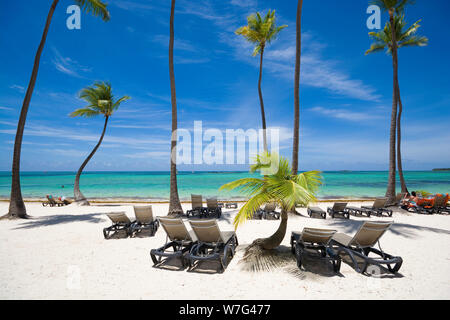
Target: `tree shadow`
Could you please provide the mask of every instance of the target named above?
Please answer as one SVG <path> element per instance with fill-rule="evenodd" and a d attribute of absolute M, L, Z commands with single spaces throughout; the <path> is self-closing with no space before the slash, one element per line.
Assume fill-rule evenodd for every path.
<path fill-rule="evenodd" d="M 447 230 L 438 228 L 422 226 L 404 223 L 395 223 L 389 228 L 388 232 L 392 232 L 396 235 L 408 238 L 420 237 L 419 232 L 423 231 L 443 234 L 450 235 L 450 230 Z M 334 226 L 341 229 L 345 233 L 351 236 L 357 232 L 364 221 L 348 220 L 333 220 L 330 224 L 330 226 Z"/>
<path fill-rule="evenodd" d="M 285 272 L 297 278 L 302 279 L 318 276 L 325 277 L 342 276 L 342 274 L 333 272 L 332 264 L 328 261 L 305 255 L 303 260 L 302 258 L 302 269 L 298 268 L 295 256 L 292 252 L 290 246 L 279 245 L 281 246 L 271 250 L 267 250 L 253 251 L 252 256 L 243 258 L 238 262 L 241 266 L 242 270 L 249 272 L 261 272 L 280 271 Z M 248 245 L 239 246 L 244 250 Z"/>
<path fill-rule="evenodd" d="M 93 213 L 89 214 L 73 215 L 68 214 L 60 215 L 56 215 L 37 217 L 32 217 L 21 223 L 15 229 L 29 229 L 50 226 L 75 222 L 80 222 L 99 223 L 104 222 L 107 220 L 101 217 L 105 213 Z"/>

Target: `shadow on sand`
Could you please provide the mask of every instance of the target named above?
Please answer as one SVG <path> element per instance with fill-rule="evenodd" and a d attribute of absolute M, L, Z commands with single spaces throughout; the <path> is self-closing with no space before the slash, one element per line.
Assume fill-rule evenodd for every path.
<path fill-rule="evenodd" d="M 80 222 L 99 223 L 104 222 L 107 220 L 101 217 L 104 213 L 92 213 L 90 214 L 72 215 L 68 214 L 60 215 L 56 215 L 37 217 L 31 217 L 23 222 L 19 224 L 20 225 L 13 229 L 29 229 L 56 225 L 61 224 L 65 224 L 75 222 Z"/>
<path fill-rule="evenodd" d="M 250 272 L 256 272 L 279 271 L 285 272 L 299 279 L 314 278 L 317 276 L 324 277 L 343 276 L 339 273 L 336 274 L 333 270 L 332 264 L 328 261 L 313 258 L 307 255 L 304 255 L 302 261 L 302 268 L 299 269 L 294 255 L 292 254 L 290 246 L 282 245 L 272 250 L 264 250 L 244 259 L 242 259 L 238 262 L 241 266 L 243 270 Z M 248 245 L 241 245 L 238 251 L 244 251 Z"/>
<path fill-rule="evenodd" d="M 388 231 L 400 236 L 407 238 L 420 237 L 419 233 L 423 231 L 443 234 L 450 235 L 450 230 L 448 230 L 437 228 L 421 226 L 403 223 L 394 223 Z M 357 232 L 364 221 L 348 220 L 332 220 L 329 226 L 334 226 L 340 229 L 340 231 L 349 235 L 352 236 Z M 391 221 L 390 219 L 385 221 Z"/>

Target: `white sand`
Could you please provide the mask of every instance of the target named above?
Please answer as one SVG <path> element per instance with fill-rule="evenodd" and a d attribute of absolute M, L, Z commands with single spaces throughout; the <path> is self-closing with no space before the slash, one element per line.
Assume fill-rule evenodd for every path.
<path fill-rule="evenodd" d="M 394 213 L 394 226 L 382 238 L 382 249 L 389 253 L 402 256 L 404 262 L 399 274 L 395 277 L 385 274 L 380 278 L 370 277 L 356 273 L 349 265 L 343 263 L 339 276 L 296 269 L 294 257 L 286 254 L 286 262 L 273 272 L 244 272 L 239 261 L 242 256 L 243 248 L 256 238 L 270 235 L 278 228 L 279 221 L 249 221 L 236 231 L 240 244 L 238 252 L 224 273 L 206 272 L 215 270 L 215 264 L 200 267 L 192 272 L 167 270 L 153 267 L 148 250 L 162 246 L 167 238 L 161 227 L 154 237 L 104 240 L 102 232 L 103 228 L 110 225 L 109 219 L 102 213 L 114 211 L 126 211 L 131 219 L 134 214 L 130 205 L 48 208 L 36 203 L 27 203 L 27 211 L 35 219 L 28 220 L 0 221 L 0 299 L 226 299 L 439 299 L 450 299 L 450 216 Z M 350 221 L 339 219 L 322 220 L 305 217 L 290 217 L 286 236 L 283 242 L 283 250 L 288 250 L 291 230 L 302 230 L 304 226 L 332 228 L 353 235 L 364 218 L 351 217 Z M 225 210 L 219 225 L 225 230 L 233 230 L 232 221 L 235 210 Z M 165 215 L 168 204 L 154 204 L 155 215 Z M 0 214 L 7 213 L 8 203 L 0 202 Z M 328 203 L 320 203 L 321 208 L 327 208 Z M 306 216 L 306 209 L 299 210 Z M 390 218 L 369 218 L 373 220 Z M 190 207 L 186 203 L 185 210 Z"/>

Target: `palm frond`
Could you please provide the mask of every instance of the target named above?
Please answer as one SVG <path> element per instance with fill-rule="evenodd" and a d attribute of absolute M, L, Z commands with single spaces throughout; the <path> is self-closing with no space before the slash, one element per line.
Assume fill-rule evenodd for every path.
<path fill-rule="evenodd" d="M 89 103 L 85 108 L 79 109 L 75 112 L 71 113 L 71 116 L 79 116 L 92 117 L 96 115 L 102 114 L 106 116 L 110 116 L 117 110 L 121 103 L 129 99 L 129 96 L 124 96 L 116 101 L 112 92 L 111 84 L 108 82 L 95 82 L 92 86 L 82 89 L 79 94 L 79 98 L 84 100 Z"/>
<path fill-rule="evenodd" d="M 99 16 L 105 21 L 109 21 L 110 17 L 110 16 L 109 12 L 107 8 L 107 4 L 99 0 L 75 0 L 75 4 L 76 2 L 84 12 L 91 14 L 95 16 Z"/>
<path fill-rule="evenodd" d="M 270 153 L 264 152 L 256 157 L 256 163 L 252 167 L 252 172 L 258 170 L 262 173 L 266 165 L 263 163 L 269 156 L 272 162 L 276 158 L 278 162 L 276 172 L 266 175 L 262 178 L 244 178 L 222 185 L 221 190 L 228 189 L 226 190 L 238 189 L 243 193 L 251 197 L 241 209 L 235 219 L 234 224 L 236 228 L 242 223 L 253 216 L 254 212 L 260 208 L 260 206 L 268 202 L 275 202 L 279 204 L 283 210 L 287 211 L 295 207 L 297 203 L 307 204 L 316 199 L 315 194 L 321 184 L 321 176 L 319 171 L 310 171 L 301 173 L 297 175 L 293 175 L 288 160 L 275 153 Z"/>
<path fill-rule="evenodd" d="M 280 31 L 287 27 L 287 25 L 277 27 L 276 24 L 275 10 L 269 10 L 266 15 L 262 18 L 259 12 L 252 14 L 247 17 L 247 25 L 239 28 L 235 32 L 235 34 L 243 36 L 248 42 L 255 44 L 255 47 L 252 54 L 255 56 L 260 53 L 265 44 L 270 42 L 274 40 Z"/>
<path fill-rule="evenodd" d="M 404 15 L 395 15 L 394 18 L 394 26 L 395 30 L 396 44 L 397 48 L 412 46 L 424 46 L 428 44 L 428 38 L 421 36 L 415 36 L 420 26 L 419 24 L 420 20 L 416 22 L 407 28 L 407 24 L 405 20 Z M 372 43 L 371 47 L 366 51 L 365 55 L 372 53 L 381 51 L 385 49 L 388 54 L 390 54 L 393 46 L 392 35 L 392 27 L 390 23 L 391 22 L 387 22 L 383 30 L 376 32 L 370 32 L 369 34 L 370 38 L 374 39 L 374 43 Z"/>

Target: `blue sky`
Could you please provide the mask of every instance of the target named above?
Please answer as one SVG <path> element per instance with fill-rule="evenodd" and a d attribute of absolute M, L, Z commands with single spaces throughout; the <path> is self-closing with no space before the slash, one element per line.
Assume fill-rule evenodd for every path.
<path fill-rule="evenodd" d="M 95 144 L 102 130 L 103 119 L 70 118 L 67 114 L 85 104 L 76 96 L 80 90 L 98 80 L 111 81 L 116 96 L 129 95 L 132 99 L 124 103 L 111 120 L 102 146 L 88 165 L 86 170 L 165 170 L 169 169 L 169 146 L 171 119 L 170 88 L 167 53 L 168 49 L 170 1 L 110 0 L 111 21 L 106 22 L 82 13 L 81 30 L 68 30 L 66 26 L 66 9 L 73 1 L 61 0 L 55 12 L 42 58 L 38 77 L 27 120 L 22 151 L 22 170 L 76 170 Z M 300 167 L 304 170 L 388 170 L 388 145 L 392 92 L 392 59 L 384 53 L 363 55 L 370 45 L 366 24 L 368 0 L 345 1 L 304 1 L 302 21 L 303 35 L 302 50 Z M 268 126 L 281 129 L 281 154 L 291 158 L 293 114 L 293 76 L 295 56 L 295 21 L 296 1 L 235 0 L 213 1 L 177 0 L 175 22 L 175 70 L 180 128 L 192 129 L 194 120 L 203 120 L 203 128 L 234 129 L 258 129 L 260 125 L 259 101 L 257 93 L 258 59 L 251 56 L 252 46 L 234 34 L 235 30 L 246 23 L 246 16 L 254 12 L 275 9 L 279 24 L 289 25 L 265 51 L 263 88 Z M 401 49 L 399 55 L 399 78 L 404 108 L 403 127 L 403 148 L 404 170 L 418 170 L 450 166 L 449 130 L 450 116 L 449 44 L 446 40 L 450 4 L 444 0 L 419 1 L 406 10 L 406 19 L 410 23 L 422 18 L 420 33 L 430 39 L 427 47 Z M 0 41 L 0 170 L 10 170 L 15 129 L 34 59 L 51 1 L 0 1 L 0 23 L 2 30 Z M 180 170 L 245 170 L 248 166 L 236 165 L 181 166 Z M 382 25 L 387 21 L 383 13 Z"/>

